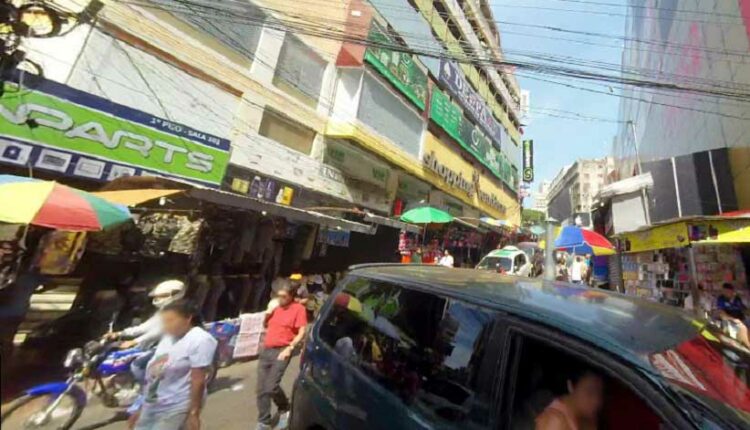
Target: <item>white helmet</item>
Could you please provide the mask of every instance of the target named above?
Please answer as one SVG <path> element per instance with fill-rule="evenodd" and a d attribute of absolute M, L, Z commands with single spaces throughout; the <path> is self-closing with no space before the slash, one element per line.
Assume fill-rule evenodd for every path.
<path fill-rule="evenodd" d="M 159 283 L 149 294 L 152 299 L 152 304 L 158 308 L 162 308 L 167 305 L 184 297 L 186 288 L 184 283 L 179 280 L 169 280 Z"/>

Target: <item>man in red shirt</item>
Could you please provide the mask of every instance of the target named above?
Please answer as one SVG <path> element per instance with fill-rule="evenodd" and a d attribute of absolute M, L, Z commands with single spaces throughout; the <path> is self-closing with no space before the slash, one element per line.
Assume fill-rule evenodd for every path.
<path fill-rule="evenodd" d="M 281 381 L 294 350 L 303 340 L 307 323 L 307 313 L 304 306 L 294 301 L 294 289 L 285 285 L 278 290 L 276 296 L 279 305 L 266 311 L 265 322 L 266 331 L 263 348 L 259 356 L 257 386 L 257 404 L 259 416 L 257 430 L 270 430 L 272 421 L 271 408 L 271 401 L 276 404 L 280 415 L 276 429 L 282 429 L 287 427 L 290 407 L 288 399 L 280 386 Z"/>

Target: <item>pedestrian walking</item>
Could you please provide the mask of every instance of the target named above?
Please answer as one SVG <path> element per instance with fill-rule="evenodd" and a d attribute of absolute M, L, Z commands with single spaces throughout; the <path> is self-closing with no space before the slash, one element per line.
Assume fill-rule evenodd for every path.
<path fill-rule="evenodd" d="M 256 396 L 259 417 L 257 430 L 270 430 L 272 426 L 271 401 L 276 404 L 279 414 L 279 419 L 276 428 L 281 429 L 286 428 L 289 418 L 290 403 L 280 384 L 284 374 L 289 364 L 293 351 L 303 340 L 307 323 L 307 312 L 303 305 L 295 301 L 294 293 L 295 289 L 290 285 L 283 285 L 278 288 L 276 299 L 278 304 L 266 311 L 265 321 L 266 331 L 263 347 L 259 357 Z"/>
<path fill-rule="evenodd" d="M 129 428 L 137 430 L 199 430 L 201 426 L 200 415 L 206 393 L 207 372 L 213 361 L 217 346 L 217 341 L 203 329 L 199 309 L 187 300 L 178 300 L 167 305 L 161 310 L 160 314 L 165 335 L 159 343 L 153 357 L 147 365 L 143 407 L 131 417 Z"/>
<path fill-rule="evenodd" d="M 573 264 L 570 265 L 570 282 L 576 284 L 580 284 L 583 280 L 583 278 L 586 273 L 586 268 L 583 262 L 579 256 L 575 256 L 573 259 Z"/>

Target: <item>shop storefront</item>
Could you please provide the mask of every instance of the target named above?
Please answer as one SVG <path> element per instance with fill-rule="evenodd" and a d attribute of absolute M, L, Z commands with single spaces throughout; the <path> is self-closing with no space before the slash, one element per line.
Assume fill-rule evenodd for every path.
<path fill-rule="evenodd" d="M 748 259 L 750 255 L 750 219 L 719 217 L 694 217 L 667 222 L 634 232 L 618 235 L 617 239 L 621 253 L 622 279 L 626 294 L 683 307 L 687 297 L 694 294 L 706 294 L 705 302 L 714 303 L 724 283 L 731 283 L 747 303 L 750 298 L 747 279 Z"/>
<path fill-rule="evenodd" d="M 11 83 L 6 83 L 4 95 L 0 101 L 0 164 L 10 169 L 19 169 L 26 172 L 39 171 L 49 175 L 96 183 L 110 181 L 123 176 L 156 175 L 177 178 L 210 187 L 219 187 L 229 159 L 230 142 L 226 139 L 125 106 L 114 103 L 104 98 L 38 77 L 26 77 L 23 89 Z M 18 97 L 19 90 L 23 92 L 24 97 Z"/>

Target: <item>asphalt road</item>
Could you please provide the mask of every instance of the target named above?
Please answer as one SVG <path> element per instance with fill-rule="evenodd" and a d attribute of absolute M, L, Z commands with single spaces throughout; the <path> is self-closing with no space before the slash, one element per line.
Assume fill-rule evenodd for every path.
<path fill-rule="evenodd" d="M 213 387 L 209 394 L 202 416 L 203 429 L 212 430 L 246 430 L 255 428 L 257 417 L 257 410 L 255 402 L 255 390 L 257 370 L 257 361 L 236 363 L 226 368 L 220 369 Z M 84 411 L 81 417 L 73 428 L 79 430 L 121 430 L 126 429 L 126 422 L 117 418 L 116 410 L 104 408 L 95 396 Z M 282 384 L 286 393 L 290 396 L 293 382 L 298 372 L 300 359 L 296 358 L 291 362 Z"/>

